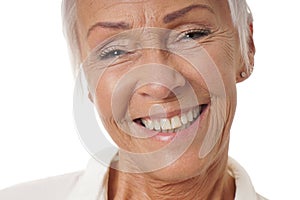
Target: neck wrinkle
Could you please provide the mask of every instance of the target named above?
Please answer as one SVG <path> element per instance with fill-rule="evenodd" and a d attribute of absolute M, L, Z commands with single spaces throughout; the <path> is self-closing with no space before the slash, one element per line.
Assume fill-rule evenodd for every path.
<path fill-rule="evenodd" d="M 129 199 L 134 200 L 138 200 L 159 199 L 164 200 L 179 199 L 192 200 L 196 199 L 201 200 L 211 200 L 209 199 L 218 200 L 227 200 L 234 199 L 235 186 L 233 178 L 228 174 L 227 163 L 228 156 L 221 156 L 214 162 L 213 162 L 206 172 L 184 181 L 173 183 L 167 183 L 163 181 L 154 179 L 144 174 L 132 174 L 115 171 L 113 176 L 114 180 L 111 179 L 114 188 L 118 188 L 111 192 L 115 195 L 110 195 L 110 199 L 119 199 L 125 200 Z"/>

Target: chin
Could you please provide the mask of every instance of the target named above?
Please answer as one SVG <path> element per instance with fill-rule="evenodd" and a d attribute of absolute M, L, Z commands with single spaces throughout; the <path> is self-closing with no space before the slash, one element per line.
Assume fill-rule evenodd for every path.
<path fill-rule="evenodd" d="M 188 180 L 198 177 L 208 177 L 212 170 L 225 170 L 226 166 L 226 162 L 222 162 L 228 159 L 228 145 L 220 142 L 218 146 L 217 144 L 212 151 L 204 158 L 199 158 L 199 145 L 198 147 L 194 145 L 189 148 L 180 158 L 170 165 L 158 170 L 148 173 L 148 175 L 155 179 L 170 183 L 177 183 Z"/>
<path fill-rule="evenodd" d="M 207 158 L 200 159 L 198 155 L 199 155 L 199 147 L 197 148 L 192 147 L 182 155 L 179 159 L 167 166 L 161 169 L 148 173 L 148 175 L 162 181 L 173 183 L 184 181 L 198 176 L 206 173 L 209 167 L 210 157 L 209 155 Z"/>

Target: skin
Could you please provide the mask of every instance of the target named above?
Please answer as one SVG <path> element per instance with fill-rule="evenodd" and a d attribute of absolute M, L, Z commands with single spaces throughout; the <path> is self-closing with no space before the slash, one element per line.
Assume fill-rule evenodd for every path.
<path fill-rule="evenodd" d="M 228 174 L 227 169 L 229 134 L 236 106 L 236 83 L 242 81 L 248 77 L 241 78 L 240 73 L 246 71 L 240 51 L 237 32 L 232 23 L 229 8 L 226 0 L 183 0 L 174 2 L 170 0 L 133 1 L 105 0 L 78 0 L 78 29 L 81 51 L 81 60 L 85 60 L 91 51 L 106 39 L 114 35 L 130 29 L 153 27 L 169 29 L 181 32 L 191 29 L 208 28 L 212 31 L 208 36 L 198 38 L 197 41 L 207 52 L 218 68 L 224 82 L 227 102 L 223 109 L 227 112 L 222 134 L 211 152 L 205 158 L 199 159 L 199 148 L 203 141 L 209 122 L 208 117 L 201 121 L 195 138 L 189 147 L 179 159 L 162 169 L 146 173 L 127 173 L 111 168 L 109 175 L 109 199 L 227 199 L 234 199 L 235 187 L 234 179 Z M 117 124 L 113 116 L 111 105 L 114 88 L 121 77 L 135 67 L 151 62 L 159 63 L 170 66 L 180 73 L 178 77 L 165 73 L 164 76 L 173 78 L 174 88 L 184 88 L 178 92 L 184 93 L 185 82 L 189 82 L 196 94 L 197 99 L 200 104 L 210 104 L 210 97 L 206 83 L 185 60 L 158 50 L 141 50 L 141 56 L 134 58 L 134 64 L 125 62 L 103 72 L 99 81 L 94 81 L 93 72 L 87 72 L 90 83 L 96 89 L 91 93 L 90 98 L 94 103 L 106 128 L 115 142 L 122 148 L 132 152 L 145 153 L 160 149 L 168 143 L 154 141 L 150 139 L 141 139 L 132 137 L 124 132 Z M 159 104 L 169 113 L 181 109 L 178 100 L 172 91 L 162 85 L 152 84 L 147 84 L 132 91 L 127 109 L 132 119 L 147 116 L 151 106 Z M 195 4 L 200 4 L 209 7 L 209 9 L 195 8 L 174 20 L 164 17 L 169 14 Z M 251 35 L 249 39 L 250 43 L 249 59 L 253 64 L 254 48 Z M 112 24 L 105 23 L 99 24 L 99 22 L 127 22 L 118 24 L 118 27 L 106 27 Z M 125 156 L 120 155 L 120 162 L 127 161 Z M 153 71 L 153 77 L 159 76 L 159 72 Z M 181 96 L 188 97 L 189 93 Z M 133 165 L 129 160 L 128 165 Z M 183 83 L 180 77 L 184 77 Z"/>

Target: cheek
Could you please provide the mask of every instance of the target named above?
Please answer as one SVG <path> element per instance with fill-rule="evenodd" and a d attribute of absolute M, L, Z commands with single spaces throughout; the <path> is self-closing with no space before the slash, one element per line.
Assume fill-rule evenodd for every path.
<path fill-rule="evenodd" d="M 99 80 L 96 85 L 97 85 L 96 88 L 94 98 L 94 102 L 97 109 L 101 118 L 107 120 L 107 118 L 112 118 L 112 111 L 111 107 L 112 103 L 112 97 L 114 88 L 117 82 L 117 77 L 109 73 L 104 73 Z"/>
<path fill-rule="evenodd" d="M 95 105 L 100 116 L 102 121 L 106 122 L 111 125 L 116 123 L 118 124 L 122 123 L 127 119 L 128 109 L 128 104 L 131 97 L 132 89 L 132 85 L 135 85 L 126 79 L 126 75 L 129 69 L 114 67 L 112 68 L 107 68 L 105 72 L 99 78 L 95 92 L 94 98 Z"/>
<path fill-rule="evenodd" d="M 116 87 L 117 83 L 118 77 L 112 74 L 108 73 L 107 73 L 102 76 L 97 85 L 96 91 L 95 92 L 94 103 L 96 108 L 98 112 L 98 114 L 105 128 L 108 132 L 113 140 L 119 147 L 123 149 L 127 149 L 127 145 L 128 141 L 127 134 L 120 134 L 120 128 L 119 128 L 117 123 L 118 119 L 117 118 L 114 114 L 114 110 L 112 109 L 117 106 L 113 103 L 113 99 L 114 89 Z"/>
<path fill-rule="evenodd" d="M 237 63 L 236 60 L 236 50 L 240 48 L 236 47 L 236 46 L 234 41 L 221 41 L 218 48 L 213 46 L 207 47 L 206 49 L 217 67 L 222 77 L 225 87 L 226 90 L 234 89 L 236 85 L 236 77 L 235 72 Z M 231 91 L 226 91 L 229 92 Z"/>
<path fill-rule="evenodd" d="M 217 47 L 213 45 L 209 47 L 206 48 L 206 49 L 214 62 L 221 76 L 225 91 L 226 95 L 226 120 L 227 122 L 231 122 L 233 118 L 235 112 L 236 102 L 236 68 L 237 62 L 236 62 L 238 47 L 237 49 L 235 41 L 228 40 L 230 41 L 226 41 L 222 40 L 224 41 L 219 42 L 218 47 Z"/>

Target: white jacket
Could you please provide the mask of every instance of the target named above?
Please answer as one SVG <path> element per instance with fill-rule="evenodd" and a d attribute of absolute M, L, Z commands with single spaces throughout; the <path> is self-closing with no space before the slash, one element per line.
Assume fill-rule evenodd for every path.
<path fill-rule="evenodd" d="M 85 171 L 81 171 L 64 175 L 18 185 L 10 188 L 6 189 L 0 191 L 0 200 L 107 200 L 108 168 L 99 163 L 95 160 L 91 159 Z M 256 193 L 249 177 L 246 172 L 237 162 L 230 158 L 229 157 L 228 166 L 231 174 L 235 179 L 236 189 L 235 200 L 266 200 Z"/>

